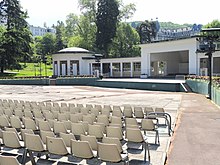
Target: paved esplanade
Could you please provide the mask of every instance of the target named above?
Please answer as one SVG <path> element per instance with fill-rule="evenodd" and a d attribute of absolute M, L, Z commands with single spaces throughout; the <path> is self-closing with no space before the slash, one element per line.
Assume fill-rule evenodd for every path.
<path fill-rule="evenodd" d="M 220 164 L 219 149 L 220 151 L 220 113 L 219 109 L 202 95 L 170 92 L 147 91 L 141 90 L 116 89 L 114 88 L 102 88 L 82 86 L 10 86 L 0 85 L 0 99 L 8 99 L 30 101 L 58 102 L 91 104 L 112 105 L 118 105 L 122 106 L 128 104 L 135 106 L 143 106 L 164 107 L 166 111 L 172 116 L 172 127 L 179 113 L 180 114 L 177 126 L 172 143 L 168 160 L 168 164 L 172 165 L 211 164 Z M 151 160 L 151 164 L 156 165 L 161 165 L 164 161 L 170 142 L 170 138 L 167 133 L 167 129 L 159 129 L 160 139 L 160 146 L 150 145 Z M 129 153 L 130 164 L 144 164 L 143 159 L 143 153 Z M 148 138 L 149 143 L 154 143 L 154 134 L 150 134 Z"/>
<path fill-rule="evenodd" d="M 220 108 L 216 106 L 211 102 L 201 95 L 193 94 L 184 94 L 182 98 L 182 102 L 181 103 L 179 112 L 180 114 L 176 129 L 168 158 L 168 165 L 219 165 L 220 163 Z"/>

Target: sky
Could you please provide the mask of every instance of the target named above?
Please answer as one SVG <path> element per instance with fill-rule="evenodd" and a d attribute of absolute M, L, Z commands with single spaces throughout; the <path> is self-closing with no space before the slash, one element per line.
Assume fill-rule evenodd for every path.
<path fill-rule="evenodd" d="M 220 20 L 219 7 L 220 1 L 216 0 L 210 0 L 206 1 L 194 0 L 183 0 L 185 1 L 172 0 L 123 0 L 124 4 L 134 3 L 136 6 L 136 11 L 131 19 L 125 21 L 140 21 L 149 20 L 158 18 L 158 22 L 171 22 L 181 24 L 187 23 L 194 24 L 194 23 L 198 24 L 202 24 L 204 25 L 216 19 Z M 66 16 L 70 13 L 74 13 L 78 15 L 81 13 L 78 7 L 78 0 L 20 0 L 21 5 L 24 9 L 28 11 L 29 18 L 27 20 L 29 24 L 36 26 L 43 26 L 45 22 L 48 27 L 49 27 L 57 23 L 58 20 L 65 22 Z"/>

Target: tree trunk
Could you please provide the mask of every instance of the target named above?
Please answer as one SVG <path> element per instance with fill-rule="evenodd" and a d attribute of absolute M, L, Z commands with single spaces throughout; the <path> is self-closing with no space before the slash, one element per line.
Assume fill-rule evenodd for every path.
<path fill-rule="evenodd" d="M 5 67 L 1 66 L 1 73 L 4 73 L 4 68 Z"/>

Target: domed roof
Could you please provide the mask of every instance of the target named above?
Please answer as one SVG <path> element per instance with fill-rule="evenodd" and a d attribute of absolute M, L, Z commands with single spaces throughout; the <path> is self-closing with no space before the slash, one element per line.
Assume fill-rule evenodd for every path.
<path fill-rule="evenodd" d="M 66 48 L 59 51 L 57 53 L 59 54 L 63 53 L 61 54 L 66 53 L 87 53 L 91 54 L 94 52 L 91 52 L 88 50 L 82 48 L 76 47 L 68 47 L 70 48 Z"/>

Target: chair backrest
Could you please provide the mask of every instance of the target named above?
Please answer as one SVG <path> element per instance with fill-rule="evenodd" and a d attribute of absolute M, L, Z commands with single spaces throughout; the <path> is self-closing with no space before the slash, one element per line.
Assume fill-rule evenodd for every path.
<path fill-rule="evenodd" d="M 5 130 L 6 131 L 16 132 L 14 133 L 17 135 L 18 139 L 20 139 L 19 135 L 16 129 L 14 128 L 10 128 L 6 127 Z"/>
<path fill-rule="evenodd" d="M 97 105 L 93 106 L 99 110 L 99 112 L 100 112 L 102 108 L 102 106 L 100 105 L 95 104 Z"/>
<path fill-rule="evenodd" d="M 98 143 L 98 155 L 101 160 L 111 162 L 120 162 L 122 159 L 121 155 L 116 144 L 99 143 Z"/>
<path fill-rule="evenodd" d="M 113 110 L 112 112 L 112 116 L 121 117 L 119 118 L 123 117 L 123 115 L 121 111 L 122 110 Z"/>
<path fill-rule="evenodd" d="M 24 120 L 24 125 L 26 129 L 32 129 L 33 131 L 38 130 L 38 129 L 33 119 L 29 118 L 24 118 L 23 122 Z"/>
<path fill-rule="evenodd" d="M 73 123 L 77 123 L 81 120 L 79 120 L 79 116 L 76 112 L 76 114 L 70 114 L 70 121 Z"/>
<path fill-rule="evenodd" d="M 104 115 L 108 116 L 109 118 L 111 110 L 112 109 L 108 108 L 105 107 L 101 109 L 101 114 Z"/>
<path fill-rule="evenodd" d="M 20 164 L 17 159 L 13 156 L 8 156 L 0 155 L 0 165 L 20 165 Z"/>
<path fill-rule="evenodd" d="M 31 111 L 26 111 L 25 109 L 24 114 L 24 116 L 27 118 L 33 119 L 33 115 Z"/>
<path fill-rule="evenodd" d="M 81 112 L 80 111 L 80 107 L 70 107 L 70 113 L 73 114 Z"/>
<path fill-rule="evenodd" d="M 103 137 L 102 142 L 103 143 L 112 144 L 116 144 L 119 151 L 121 154 L 123 152 L 122 145 L 119 139 L 118 138 L 108 137 Z"/>
<path fill-rule="evenodd" d="M 58 121 L 67 121 L 67 117 L 66 117 L 65 113 L 58 113 Z"/>
<path fill-rule="evenodd" d="M 112 137 L 117 138 L 121 140 L 123 139 L 122 129 L 119 127 L 108 126 L 106 129 L 107 129 L 107 137 Z"/>
<path fill-rule="evenodd" d="M 3 134 L 3 142 L 6 147 L 13 148 L 20 148 L 22 147 L 19 141 L 19 139 L 15 132 L 11 131 L 4 131 Z"/>
<path fill-rule="evenodd" d="M 83 121 L 87 121 L 89 124 L 93 124 L 94 121 L 93 120 L 92 116 L 88 114 L 87 115 L 83 115 Z"/>
<path fill-rule="evenodd" d="M 0 127 L 10 127 L 10 124 L 8 119 L 7 116 L 3 115 L 1 115 L 0 118 Z"/>
<path fill-rule="evenodd" d="M 20 118 L 20 120 L 23 116 L 24 115 L 22 110 L 17 109 L 15 110 L 14 111 L 14 115 Z"/>
<path fill-rule="evenodd" d="M 52 131 L 51 127 L 48 121 L 39 121 L 39 129 L 43 131 Z"/>
<path fill-rule="evenodd" d="M 12 127 L 17 129 L 21 129 L 22 127 L 22 126 L 19 116 L 12 116 L 10 117 L 11 125 Z"/>
<path fill-rule="evenodd" d="M 144 139 L 140 129 L 128 128 L 126 128 L 126 136 L 127 140 L 131 142 L 135 142 L 139 143 L 144 142 Z"/>
<path fill-rule="evenodd" d="M 136 119 L 134 118 L 127 118 L 126 117 L 125 122 L 127 128 L 127 125 L 138 125 L 138 123 Z"/>
<path fill-rule="evenodd" d="M 55 136 L 54 132 L 48 131 L 40 131 L 40 135 L 42 140 L 45 145 L 46 143 L 46 137 L 55 137 Z"/>
<path fill-rule="evenodd" d="M 144 115 L 142 107 L 134 107 L 134 114 L 136 118 L 144 118 Z"/>
<path fill-rule="evenodd" d="M 67 133 L 67 129 L 64 122 L 62 122 L 56 121 L 58 122 L 54 122 L 54 132 L 55 134 L 59 134 L 60 132 Z"/>
<path fill-rule="evenodd" d="M 78 136 L 82 134 L 85 135 L 86 133 L 82 123 L 72 123 L 72 129 L 71 130 L 74 135 L 78 135 Z"/>
<path fill-rule="evenodd" d="M 88 132 L 89 135 L 92 135 L 96 137 L 97 138 L 102 138 L 104 135 L 102 129 L 100 125 L 89 125 Z"/>
<path fill-rule="evenodd" d="M 91 146 L 90 145 L 88 141 L 81 141 L 71 140 L 71 150 L 73 155 L 77 157 L 84 158 L 90 158 L 94 157 Z"/>
<path fill-rule="evenodd" d="M 132 107 L 130 107 L 126 106 L 126 108 L 125 106 L 123 112 L 124 116 L 129 118 L 133 117 L 133 112 Z"/>
<path fill-rule="evenodd" d="M 112 124 L 116 124 L 121 126 L 122 127 L 123 126 L 122 119 L 121 118 L 116 116 L 112 116 L 111 118 L 111 122 L 110 126 Z"/>
<path fill-rule="evenodd" d="M 83 141 L 88 141 L 92 149 L 93 150 L 97 151 L 98 149 L 98 145 L 96 137 L 91 135 L 86 135 L 88 136 L 84 135 L 80 135 L 80 140 Z"/>
<path fill-rule="evenodd" d="M 107 115 L 98 115 L 97 117 L 97 121 L 98 123 L 102 123 L 106 126 L 110 125 L 109 124 L 109 119 Z"/>
<path fill-rule="evenodd" d="M 90 109 L 91 114 L 93 114 L 97 117 L 99 114 L 99 109 L 96 107 Z"/>
<path fill-rule="evenodd" d="M 154 112 L 154 109 L 151 107 L 145 107 L 144 109 L 144 113 L 147 115 L 152 112 Z"/>
<path fill-rule="evenodd" d="M 93 108 L 93 105 L 91 104 L 86 104 L 86 108 L 90 108 L 89 109 Z"/>
<path fill-rule="evenodd" d="M 142 119 L 141 124 L 141 128 L 144 130 L 152 131 L 155 130 L 155 124 L 154 124 L 152 119 Z"/>
<path fill-rule="evenodd" d="M 160 107 L 156 107 L 155 110 L 155 112 L 164 113 L 165 112 L 164 108 Z"/>
<path fill-rule="evenodd" d="M 30 134 L 34 134 L 33 130 L 31 129 L 22 129 L 20 130 L 21 134 L 21 140 L 25 141 L 25 135 L 26 133 Z"/>
<path fill-rule="evenodd" d="M 71 134 L 63 133 L 62 132 L 58 135 L 61 136 L 59 137 L 63 139 L 65 144 L 67 147 L 71 147 L 71 140 L 75 140 L 75 138 L 74 134 L 70 133 Z"/>
<path fill-rule="evenodd" d="M 46 120 L 51 119 L 55 119 L 53 113 L 49 112 L 45 112 L 44 115 L 46 119 Z"/>
<path fill-rule="evenodd" d="M 114 105 L 113 108 L 113 110 L 120 110 L 121 112 L 121 107 L 117 105 L 118 106 Z"/>
<path fill-rule="evenodd" d="M 83 104 L 76 104 L 76 106 L 80 108 L 84 107 Z"/>
<path fill-rule="evenodd" d="M 30 150 L 32 151 L 39 152 L 45 151 L 46 148 L 45 148 L 43 143 L 39 135 L 31 134 L 26 133 L 25 136 L 25 142 L 24 140 L 25 144 L 25 147 Z"/>
<path fill-rule="evenodd" d="M 46 139 L 46 143 L 47 149 L 49 153 L 57 155 L 61 155 L 63 156 L 69 154 L 69 153 L 63 139 L 62 138 L 58 138 L 52 137 L 47 136 Z"/>
<path fill-rule="evenodd" d="M 38 118 L 43 119 L 44 118 L 43 114 L 39 111 L 35 111 L 33 112 L 35 119 Z"/>
<path fill-rule="evenodd" d="M 80 110 L 80 112 L 84 115 L 90 114 L 89 113 L 90 108 L 84 107 L 83 106 Z"/>

